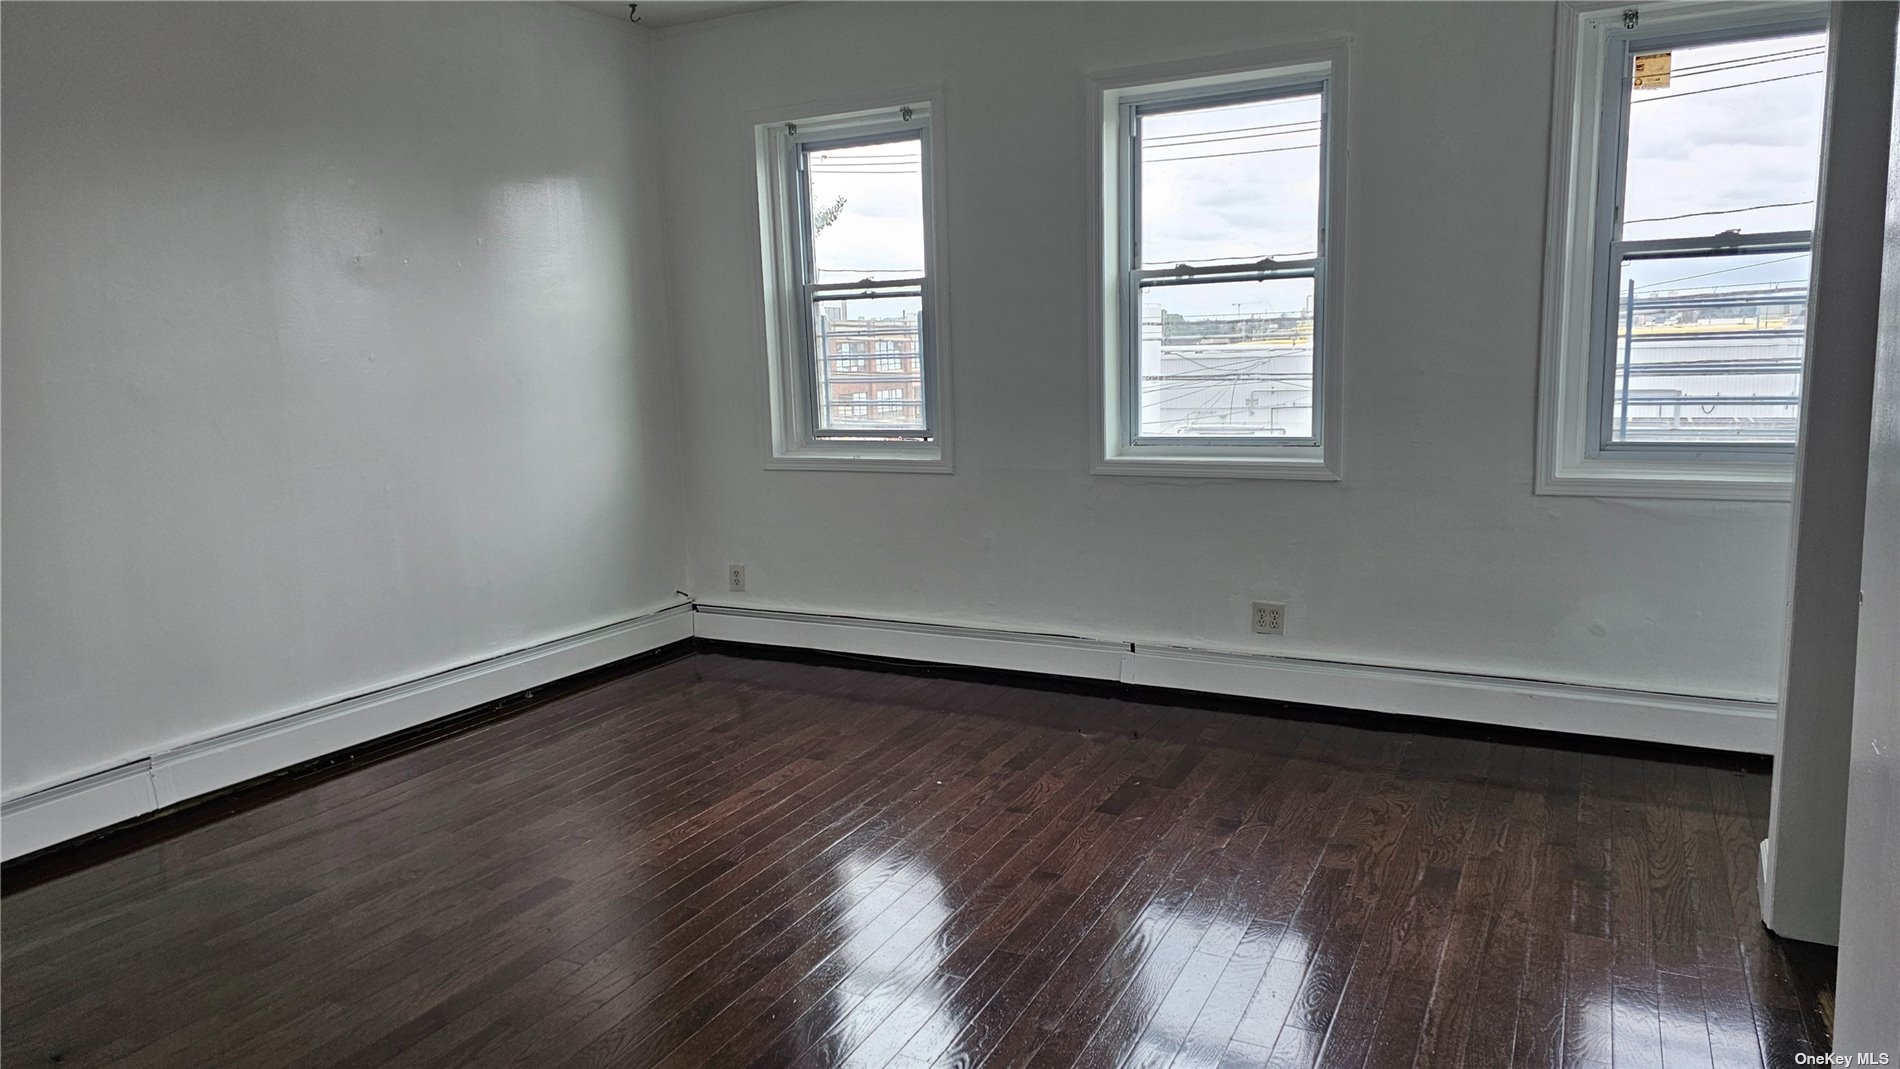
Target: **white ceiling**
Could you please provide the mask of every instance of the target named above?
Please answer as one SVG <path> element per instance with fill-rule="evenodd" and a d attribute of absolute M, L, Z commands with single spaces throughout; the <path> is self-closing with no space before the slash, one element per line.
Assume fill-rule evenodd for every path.
<path fill-rule="evenodd" d="M 708 20 L 738 13 L 780 6 L 790 0 L 640 0 L 637 11 L 641 25 L 658 28 Z M 569 0 L 571 5 L 624 21 L 629 17 L 627 3 L 610 0 Z"/>

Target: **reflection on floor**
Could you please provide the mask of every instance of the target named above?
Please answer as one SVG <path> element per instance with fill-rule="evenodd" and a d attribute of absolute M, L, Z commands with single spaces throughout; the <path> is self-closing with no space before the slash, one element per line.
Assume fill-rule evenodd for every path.
<path fill-rule="evenodd" d="M 424 740 L 377 761 L 312 776 L 7 873 L 3 1057 L 8 1065 L 231 1066 L 1035 1066 L 1783 1065 L 1827 1046 L 1815 1007 L 1832 958 L 1767 936 L 1757 919 L 1753 872 L 1767 804 L 1762 773 L 1239 713 L 1240 703 L 1152 704 L 963 675 L 908 674 L 700 652 Z"/>

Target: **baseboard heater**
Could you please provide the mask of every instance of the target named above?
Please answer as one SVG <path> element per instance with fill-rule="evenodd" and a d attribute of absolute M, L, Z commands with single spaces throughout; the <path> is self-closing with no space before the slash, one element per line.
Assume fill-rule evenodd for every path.
<path fill-rule="evenodd" d="M 351 697 L 282 715 L 22 794 L 0 804 L 0 861 L 14 859 L 599 667 L 691 639 L 767 646 L 1100 681 L 1366 712 L 1753 754 L 1772 754 L 1777 714 L 1773 703 L 1420 669 L 1210 650 L 901 620 L 683 602 L 601 627 Z"/>

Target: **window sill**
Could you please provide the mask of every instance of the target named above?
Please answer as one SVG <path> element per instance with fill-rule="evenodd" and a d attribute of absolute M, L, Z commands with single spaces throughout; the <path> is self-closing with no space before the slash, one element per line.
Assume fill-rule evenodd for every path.
<path fill-rule="evenodd" d="M 1258 449 L 1220 453 L 1190 451 L 1177 447 L 1166 452 L 1135 449 L 1097 459 L 1091 469 L 1094 474 L 1129 476 L 1326 481 L 1339 481 L 1341 477 L 1334 464 L 1329 463 L 1319 447 L 1266 446 Z"/>
<path fill-rule="evenodd" d="M 1621 460 L 1596 457 L 1540 471 L 1535 491 L 1540 495 L 1680 499 L 1687 500 L 1790 501 L 1792 493 L 1794 465 L 1792 453 L 1784 459 L 1754 460 Z"/>
<path fill-rule="evenodd" d="M 939 445 L 910 445 L 847 446 L 832 444 L 814 444 L 796 450 L 776 453 L 765 463 L 766 470 L 805 470 L 926 473 L 948 474 L 953 470 L 951 462 Z"/>

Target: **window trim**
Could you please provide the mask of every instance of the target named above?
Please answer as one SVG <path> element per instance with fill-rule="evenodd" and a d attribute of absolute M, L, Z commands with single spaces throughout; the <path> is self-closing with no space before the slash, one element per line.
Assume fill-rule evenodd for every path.
<path fill-rule="evenodd" d="M 1828 5 L 1812 0 L 1707 0 L 1691 3 L 1633 4 L 1567 3 L 1559 15 L 1539 383 L 1536 493 L 1556 495 L 1783 501 L 1791 498 L 1795 448 L 1755 443 L 1605 443 L 1605 419 L 1609 418 L 1607 302 L 1613 300 L 1611 275 L 1621 269 L 1611 231 L 1626 145 L 1626 95 L 1622 91 L 1621 53 L 1627 42 L 1666 38 L 1678 42 L 1745 31 L 1809 30 L 1825 25 Z M 1625 13 L 1636 12 L 1636 27 L 1625 26 Z M 1811 234 L 1776 235 L 1785 240 Z"/>
<path fill-rule="evenodd" d="M 1338 481 L 1341 476 L 1340 455 L 1344 429 L 1343 315 L 1347 140 L 1348 44 L 1337 39 L 1280 48 L 1101 72 L 1090 80 L 1088 104 L 1100 145 L 1093 155 L 1096 226 L 1090 238 L 1092 363 L 1091 470 L 1097 474 Z M 1138 438 L 1138 390 L 1130 386 L 1138 355 L 1139 278 L 1156 272 L 1140 272 L 1129 262 L 1137 212 L 1133 190 L 1134 132 L 1128 124 L 1134 107 L 1168 103 L 1189 104 L 1319 87 L 1323 94 L 1319 244 L 1314 260 L 1286 266 L 1313 265 L 1316 318 L 1314 423 L 1318 440 L 1187 438 L 1180 441 Z"/>
<path fill-rule="evenodd" d="M 950 389 L 943 242 L 943 125 L 939 89 L 914 89 L 799 109 L 804 118 L 774 116 L 753 126 L 759 189 L 763 304 L 770 412 L 770 446 L 766 468 L 947 473 L 952 471 Z M 875 441 L 818 429 L 816 370 L 810 324 L 813 284 L 807 282 L 806 203 L 800 161 L 804 145 L 847 144 L 880 138 L 895 132 L 914 132 L 920 137 L 925 259 L 923 279 L 902 280 L 921 299 L 918 352 L 904 354 L 918 360 L 926 431 Z"/>

